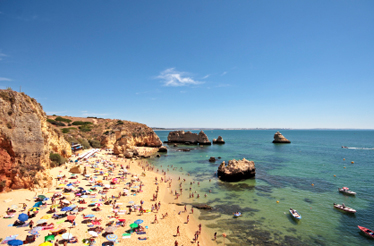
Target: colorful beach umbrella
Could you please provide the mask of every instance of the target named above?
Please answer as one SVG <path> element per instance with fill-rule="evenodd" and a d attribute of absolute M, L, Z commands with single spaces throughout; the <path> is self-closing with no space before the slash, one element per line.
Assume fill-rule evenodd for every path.
<path fill-rule="evenodd" d="M 23 245 L 23 241 L 22 240 L 14 239 L 15 240 L 11 240 L 6 243 L 9 245 L 13 245 L 11 246 L 15 245 L 13 246 L 22 245 Z"/>
<path fill-rule="evenodd" d="M 143 223 L 144 221 L 139 219 L 139 220 L 134 221 L 134 223 L 139 224 Z"/>
<path fill-rule="evenodd" d="M 53 235 L 49 235 L 45 236 L 44 240 L 47 241 L 51 241 L 55 239 L 55 236 Z"/>
<path fill-rule="evenodd" d="M 18 216 L 18 220 L 22 221 L 23 222 L 28 220 L 29 218 L 27 214 L 23 213 L 22 213 Z"/>
<path fill-rule="evenodd" d="M 40 246 L 52 246 L 54 245 L 50 242 L 45 242 L 39 245 Z"/>
<path fill-rule="evenodd" d="M 106 236 L 106 238 L 108 241 L 112 241 L 113 242 L 117 240 L 118 236 L 114 234 L 110 234 Z"/>
<path fill-rule="evenodd" d="M 135 223 L 133 223 L 129 225 L 131 229 L 132 228 L 137 228 L 139 225 Z"/>
<path fill-rule="evenodd" d="M 34 208 L 30 208 L 29 211 L 32 212 L 38 211 L 41 209 L 37 207 L 32 207 Z"/>
<path fill-rule="evenodd" d="M 36 224 L 42 224 L 47 222 L 47 219 L 41 219 L 37 221 Z"/>
<path fill-rule="evenodd" d="M 43 199 L 47 197 L 44 195 L 38 195 L 38 198 Z"/>
<path fill-rule="evenodd" d="M 66 240 L 68 240 L 72 238 L 74 236 L 72 234 L 68 233 L 64 233 L 63 235 L 62 233 L 62 238 Z"/>

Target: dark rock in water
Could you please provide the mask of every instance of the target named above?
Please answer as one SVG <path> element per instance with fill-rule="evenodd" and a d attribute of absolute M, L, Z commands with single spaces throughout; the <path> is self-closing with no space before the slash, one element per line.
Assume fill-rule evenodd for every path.
<path fill-rule="evenodd" d="M 221 159 L 221 157 L 218 157 L 218 159 Z"/>
<path fill-rule="evenodd" d="M 312 204 L 313 202 L 311 199 L 307 198 L 305 198 L 304 201 L 308 203 Z"/>
<path fill-rule="evenodd" d="M 209 160 L 209 162 L 215 162 L 216 160 L 216 158 L 214 157 L 210 157 Z"/>
<path fill-rule="evenodd" d="M 174 144 L 173 147 L 178 147 L 178 145 L 176 144 Z"/>
<path fill-rule="evenodd" d="M 277 131 L 274 135 L 274 138 L 273 143 L 291 143 L 291 141 L 287 139 L 278 131 L 278 133 Z"/>
<path fill-rule="evenodd" d="M 156 157 L 160 157 L 159 153 L 158 155 L 157 153 Z"/>
<path fill-rule="evenodd" d="M 196 204 L 198 205 L 193 205 L 194 208 L 207 210 L 211 210 L 213 208 L 211 206 L 204 204 Z"/>
<path fill-rule="evenodd" d="M 186 145 L 190 145 L 192 143 L 188 142 L 183 143 Z"/>
<path fill-rule="evenodd" d="M 217 139 L 213 139 L 213 144 L 225 144 L 225 142 L 221 136 L 220 135 Z"/>
<path fill-rule="evenodd" d="M 255 164 L 253 161 L 249 161 L 244 158 L 242 159 L 244 160 L 230 160 L 227 165 L 224 161 L 221 164 L 218 169 L 218 176 L 220 180 L 225 181 L 232 182 L 236 182 L 241 180 L 255 177 Z"/>
<path fill-rule="evenodd" d="M 158 152 L 167 152 L 167 148 L 165 146 L 161 146 L 158 150 Z"/>

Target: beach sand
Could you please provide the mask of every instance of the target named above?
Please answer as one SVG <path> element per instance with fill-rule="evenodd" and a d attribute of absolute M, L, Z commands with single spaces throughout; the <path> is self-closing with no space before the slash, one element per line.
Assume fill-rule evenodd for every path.
<path fill-rule="evenodd" d="M 142 176 L 143 169 L 141 165 L 146 165 L 146 159 L 140 160 L 135 160 L 117 159 L 114 155 L 109 155 L 104 151 L 100 151 L 95 158 L 91 158 L 87 162 L 81 162 L 81 166 L 87 165 L 87 174 L 93 174 L 94 170 L 89 167 L 87 163 L 93 163 L 98 160 L 104 160 L 111 161 L 116 164 L 129 165 L 128 172 L 138 176 L 141 180 L 144 186 L 142 188 L 143 192 L 140 192 L 135 195 L 123 196 L 116 200 L 120 205 L 120 209 L 127 209 L 130 201 L 140 205 L 140 200 L 144 201 L 143 209 L 150 209 L 156 202 L 151 200 L 159 185 L 159 189 L 157 202 L 161 202 L 161 209 L 157 212 L 146 213 L 141 215 L 137 212 L 132 212 L 131 215 L 125 214 L 119 215 L 119 219 L 126 219 L 126 227 L 119 226 L 114 233 L 118 238 L 119 245 L 175 245 L 175 241 L 178 241 L 178 246 L 197 244 L 192 240 L 200 222 L 196 219 L 199 212 L 195 208 L 194 215 L 190 214 L 191 206 L 187 206 L 187 212 L 183 212 L 184 207 L 169 203 L 180 202 L 171 194 L 170 189 L 174 190 L 179 183 L 174 177 L 171 188 L 169 188 L 169 183 L 159 182 L 157 186 L 155 183 L 155 176 L 160 181 L 160 177 L 166 177 L 161 174 L 153 171 L 146 171 L 146 176 Z M 69 169 L 76 164 L 69 163 L 51 170 L 51 174 L 54 179 L 53 183 L 53 187 L 33 191 L 27 190 L 17 190 L 10 192 L 0 194 L 0 215 L 5 215 L 7 208 L 13 205 L 18 206 L 17 212 L 13 218 L 8 219 L 0 218 L 0 238 L 17 234 L 17 239 L 24 240 L 28 234 L 29 227 L 18 227 L 8 226 L 15 222 L 22 208 L 22 203 L 26 203 L 27 207 L 26 211 L 34 205 L 35 196 L 43 194 L 50 198 L 56 190 L 58 183 L 56 178 L 58 174 L 70 177 Z M 106 224 L 111 220 L 107 217 L 114 215 L 111 205 L 104 205 L 100 207 L 103 211 L 95 212 L 87 206 L 92 198 L 86 198 L 87 204 L 78 204 L 77 199 L 72 195 L 71 202 L 81 207 L 88 207 L 84 210 L 76 214 L 76 226 L 72 227 L 70 222 L 63 222 L 67 218 L 55 220 L 51 218 L 48 219 L 48 223 L 54 222 L 55 227 L 60 226 L 65 228 L 72 234 L 78 238 L 78 243 L 74 245 L 83 245 L 82 240 L 91 238 L 87 231 L 89 227 L 81 222 L 84 220 L 82 214 L 93 214 L 98 218 L 102 219 L 101 227 L 106 228 Z M 128 225 L 139 219 L 145 221 L 140 225 L 147 228 L 144 235 L 131 234 L 131 238 L 122 238 L 122 234 L 131 228 Z M 203 224 L 202 231 L 198 240 L 201 246 L 217 245 L 212 239 L 213 235 L 208 235 L 207 230 Z M 119 184 L 117 184 L 115 189 L 110 189 L 106 197 L 116 196 L 123 190 L 125 183 L 131 181 L 131 177 L 129 174 L 126 179 Z M 66 179 L 70 182 L 80 181 L 79 186 L 89 189 L 88 182 L 83 175 L 79 174 L 77 179 Z M 47 209 L 41 209 L 36 216 L 31 219 L 35 222 L 42 218 L 46 214 L 51 204 L 51 200 L 47 200 Z M 32 245 L 38 245 L 44 242 L 44 238 L 51 231 L 47 230 L 41 230 L 40 235 Z M 156 150 L 149 148 L 138 148 L 140 154 L 151 154 Z M 109 241 L 104 237 L 100 235 L 96 239 L 96 245 L 100 245 L 104 242 Z M 113 177 L 116 177 L 120 167 L 116 167 Z M 178 225 L 180 228 L 180 236 L 176 236 Z M 167 217 L 162 220 L 162 214 L 168 213 Z M 146 237 L 148 240 L 139 240 L 138 237 Z M 104 179 L 103 184 L 109 184 L 110 181 Z M 190 218 L 188 225 L 186 224 L 187 218 L 188 214 Z M 54 242 L 62 239 L 60 234 Z M 104 176 L 98 176 L 97 180 L 101 180 Z M 155 219 L 157 215 L 158 223 L 153 223 Z M 98 195 L 95 199 L 100 199 L 102 195 Z M 59 208 L 55 213 L 62 213 Z M 56 222 L 62 222 L 57 226 Z M 100 169 L 103 165 L 99 164 Z"/>

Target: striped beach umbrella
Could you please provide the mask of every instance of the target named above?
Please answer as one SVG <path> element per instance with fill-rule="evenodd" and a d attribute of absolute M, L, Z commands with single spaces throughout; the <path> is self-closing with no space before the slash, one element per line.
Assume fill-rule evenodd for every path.
<path fill-rule="evenodd" d="M 106 238 L 108 241 L 112 241 L 113 242 L 117 240 L 118 236 L 114 234 L 110 234 L 106 236 Z"/>

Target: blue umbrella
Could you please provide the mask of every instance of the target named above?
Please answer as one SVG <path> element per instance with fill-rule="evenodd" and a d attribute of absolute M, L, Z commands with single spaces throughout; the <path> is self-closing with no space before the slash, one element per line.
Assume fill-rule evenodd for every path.
<path fill-rule="evenodd" d="M 69 211 L 73 209 L 72 207 L 65 207 L 60 210 L 62 211 Z"/>
<path fill-rule="evenodd" d="M 28 220 L 29 218 L 27 214 L 23 213 L 22 213 L 18 216 L 18 220 L 22 221 L 23 222 Z"/>
<path fill-rule="evenodd" d="M 141 219 L 137 220 L 133 223 L 139 224 L 143 223 L 143 220 L 139 220 Z"/>
<path fill-rule="evenodd" d="M 106 239 L 113 242 L 117 240 L 115 239 L 119 238 L 114 234 L 110 234 L 106 236 Z"/>
<path fill-rule="evenodd" d="M 49 200 L 49 198 L 44 198 L 43 201 L 45 201 Z"/>
<path fill-rule="evenodd" d="M 83 195 L 83 196 L 80 197 L 82 198 L 87 198 L 88 196 L 87 195 Z"/>
<path fill-rule="evenodd" d="M 69 187 L 73 185 L 74 184 L 69 183 L 69 184 L 65 186 L 68 186 Z"/>
<path fill-rule="evenodd" d="M 9 245 L 23 245 L 23 241 L 22 240 L 14 239 L 15 240 L 11 240 L 6 243 Z"/>
<path fill-rule="evenodd" d="M 91 214 L 89 214 L 84 217 L 91 218 L 96 216 L 92 214 Z"/>
<path fill-rule="evenodd" d="M 33 207 L 40 207 L 42 204 L 42 202 L 40 201 L 36 203 L 35 203 Z"/>

